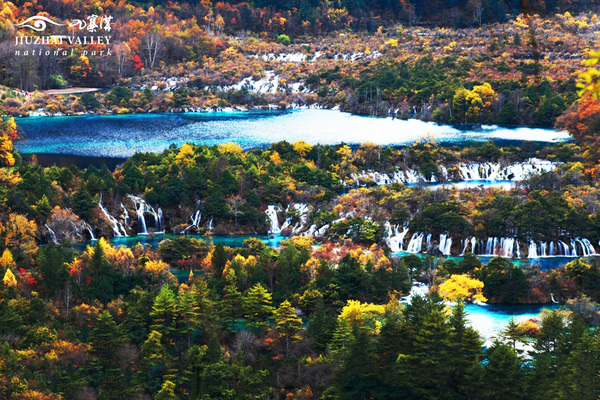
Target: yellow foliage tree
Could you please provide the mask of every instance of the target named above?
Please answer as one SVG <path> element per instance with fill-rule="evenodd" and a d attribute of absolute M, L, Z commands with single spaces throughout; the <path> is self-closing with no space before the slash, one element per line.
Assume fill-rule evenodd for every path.
<path fill-rule="evenodd" d="M 12 269 L 8 268 L 5 273 L 4 277 L 3 278 L 3 284 L 8 287 L 11 286 L 15 286 L 17 285 L 17 281 L 15 276 L 11 270 Z"/>
<path fill-rule="evenodd" d="M 298 141 L 293 144 L 294 151 L 296 151 L 300 156 L 304 158 L 305 157 L 307 153 L 311 151 L 313 146 L 305 142 L 306 141 L 300 140 L 302 141 Z"/>
<path fill-rule="evenodd" d="M 385 314 L 385 305 L 377 305 L 370 303 L 362 303 L 356 300 L 348 300 L 347 304 L 344 307 L 338 317 L 339 322 L 347 325 L 351 329 L 365 326 L 377 333 L 381 327 L 382 321 Z"/>
<path fill-rule="evenodd" d="M 3 268 L 12 268 L 16 267 L 16 263 L 15 263 L 11 252 L 7 249 L 5 249 L 0 258 L 0 267 Z"/>
<path fill-rule="evenodd" d="M 280 155 L 277 151 L 275 151 L 271 154 L 270 159 L 270 160 L 273 164 L 277 165 L 281 165 L 282 163 L 282 161 Z"/>
<path fill-rule="evenodd" d="M 194 157 L 194 149 L 190 144 L 186 143 L 181 146 L 181 147 L 179 152 L 176 157 L 177 163 L 183 166 L 189 167 L 195 164 Z"/>
<path fill-rule="evenodd" d="M 150 275 L 156 279 L 160 278 L 164 273 L 168 271 L 169 265 L 161 260 L 151 260 L 146 262 L 144 266 L 144 270 L 150 274 Z"/>
<path fill-rule="evenodd" d="M 243 151 L 243 149 L 240 145 L 236 143 L 228 142 L 229 143 L 225 143 L 219 144 L 219 149 L 222 153 L 229 154 L 238 155 L 242 155 Z"/>
<path fill-rule="evenodd" d="M 0 166 L 14 166 L 15 160 L 13 153 L 13 141 L 16 137 L 16 124 L 13 117 L 7 120 L 0 123 Z"/>
<path fill-rule="evenodd" d="M 476 301 L 485 302 L 488 300 L 481 294 L 484 287 L 484 283 L 465 274 L 453 275 L 447 280 L 439 286 L 439 291 L 446 301 L 454 301 L 461 300 L 467 302 L 471 302 Z"/>
<path fill-rule="evenodd" d="M 32 264 L 38 249 L 36 240 L 37 236 L 37 224 L 32 220 L 28 220 L 25 216 L 15 213 L 11 213 L 4 225 L 0 223 L 0 239 L 5 246 L 12 246 L 19 249 L 26 257 L 29 264 Z"/>

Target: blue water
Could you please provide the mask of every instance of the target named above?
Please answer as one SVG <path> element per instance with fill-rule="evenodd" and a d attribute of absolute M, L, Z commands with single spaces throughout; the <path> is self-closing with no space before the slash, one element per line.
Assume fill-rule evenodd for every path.
<path fill-rule="evenodd" d="M 504 330 L 511 319 L 513 319 L 517 322 L 537 317 L 543 309 L 556 309 L 560 306 L 556 304 L 515 305 L 510 305 L 488 304 L 483 305 L 473 304 L 465 304 L 466 317 L 472 327 L 478 330 L 484 338 L 491 338 L 496 337 Z"/>
<path fill-rule="evenodd" d="M 271 238 L 265 235 L 245 236 L 212 236 L 190 235 L 185 235 L 190 238 L 199 239 L 216 244 L 221 243 L 224 245 L 231 247 L 241 247 L 246 239 L 251 238 L 257 238 L 267 245 L 275 248 L 280 247 L 280 242 L 285 239 L 280 236 L 273 237 Z M 178 237 L 183 237 L 180 235 L 166 234 L 165 234 L 151 236 L 147 235 L 141 235 L 125 237 L 114 237 L 109 240 L 114 246 L 123 246 L 131 248 L 135 247 L 137 244 L 148 245 L 154 248 L 157 248 L 160 242 L 166 239 L 170 239 L 172 240 Z M 89 244 L 93 244 L 95 242 L 81 242 L 78 247 L 83 248 Z"/>
<path fill-rule="evenodd" d="M 524 140 L 540 142 L 568 141 L 571 137 L 565 132 L 524 127 L 511 129 L 494 126 L 485 126 L 471 130 L 461 130 L 451 126 L 415 120 L 397 120 L 359 116 L 332 110 L 295 110 L 291 111 L 266 111 L 199 113 L 175 113 L 126 115 L 16 118 L 25 135 L 25 139 L 16 143 L 17 149 L 24 154 L 58 154 L 97 157 L 128 157 L 137 152 L 161 152 L 172 144 L 180 145 L 186 142 L 211 145 L 228 142 L 237 142 L 245 148 L 260 148 L 284 140 L 292 142 L 303 140 L 312 144 L 337 144 L 341 142 L 356 144 L 367 141 L 382 145 L 408 145 L 427 136 L 443 144 L 462 144 L 492 140 L 501 143 L 517 143 Z"/>
<path fill-rule="evenodd" d="M 554 256 L 550 257 L 543 257 L 528 259 L 511 259 L 512 264 L 520 267 L 537 266 L 542 270 L 554 269 L 563 266 L 567 263 L 577 258 L 575 257 L 567 257 Z M 478 257 L 484 265 L 488 263 L 494 258 L 489 256 L 478 256 Z M 401 257 L 405 255 L 413 254 L 415 253 L 403 252 L 397 252 L 392 255 Z M 460 256 L 452 256 L 450 257 L 443 257 L 447 259 L 452 259 L 458 262 L 464 257 Z M 418 253 L 420 254 L 415 254 L 421 258 L 426 258 L 426 254 Z"/>

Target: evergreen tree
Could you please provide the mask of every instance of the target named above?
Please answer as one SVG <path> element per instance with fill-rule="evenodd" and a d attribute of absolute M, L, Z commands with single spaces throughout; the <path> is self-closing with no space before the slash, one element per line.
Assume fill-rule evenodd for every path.
<path fill-rule="evenodd" d="M 369 338 L 367 329 L 355 327 L 352 333 L 353 338 L 348 348 L 348 353 L 344 360 L 342 368 L 337 372 L 332 387 L 327 394 L 331 394 L 334 398 L 343 399 L 354 399 L 359 400 L 364 399 L 377 398 L 377 394 L 385 390 L 378 381 L 373 357 L 371 340 Z"/>
<path fill-rule="evenodd" d="M 168 341 L 170 336 L 175 332 L 175 326 L 177 315 L 177 305 L 175 296 L 168 286 L 164 285 L 155 298 L 150 315 L 152 321 L 150 327 L 151 330 L 161 333 L 163 339 Z"/>
<path fill-rule="evenodd" d="M 496 340 L 487 353 L 487 364 L 485 364 L 485 381 L 486 395 L 481 397 L 493 400 L 518 399 L 523 399 L 527 398 L 525 391 L 525 374 L 519 357 L 511 347 Z"/>
<path fill-rule="evenodd" d="M 187 351 L 191 346 L 192 334 L 199 329 L 200 320 L 199 319 L 199 309 L 197 299 L 192 289 L 178 292 L 177 301 L 177 305 L 176 307 L 178 315 L 177 317 L 178 321 L 177 326 L 178 335 L 186 340 L 187 344 Z"/>
<path fill-rule="evenodd" d="M 97 357 L 96 362 L 92 363 L 92 368 L 95 372 L 97 377 L 98 399 L 117 400 L 125 398 L 127 392 L 123 374 L 120 367 L 118 352 L 119 347 L 123 342 L 123 338 L 120 329 L 108 311 L 104 310 L 99 316 L 92 331 L 90 338 L 90 352 Z"/>
<path fill-rule="evenodd" d="M 142 379 L 145 383 L 145 387 L 149 392 L 153 393 L 157 391 L 163 376 L 167 370 L 167 353 L 165 348 L 162 343 L 162 334 L 157 331 L 152 331 L 140 348 L 141 362 L 140 374 L 142 375 Z"/>
<path fill-rule="evenodd" d="M 227 283 L 224 290 L 225 293 L 221 302 L 221 316 L 227 327 L 231 331 L 235 331 L 235 325 L 236 319 L 240 317 L 243 311 L 242 304 L 242 296 L 237 287 L 237 280 L 233 269 L 229 269 L 226 278 Z"/>
<path fill-rule="evenodd" d="M 279 334 L 285 338 L 286 348 L 286 356 L 289 355 L 289 349 L 290 341 L 299 339 L 298 333 L 302 328 L 302 320 L 296 315 L 295 311 L 290 302 L 286 300 L 275 310 L 275 318 L 276 328 Z"/>
<path fill-rule="evenodd" d="M 245 316 L 248 321 L 248 326 L 261 331 L 269 327 L 268 319 L 272 316 L 274 309 L 272 305 L 272 296 L 262 284 L 258 283 L 249 289 L 244 299 L 244 304 Z"/>
<path fill-rule="evenodd" d="M 314 312 L 309 320 L 307 328 L 307 335 L 313 339 L 315 350 L 320 353 L 325 353 L 327 350 L 335 332 L 337 324 L 337 318 L 329 313 L 321 300 L 317 305 Z"/>
<path fill-rule="evenodd" d="M 526 333 L 523 328 L 518 325 L 512 317 L 507 326 L 503 332 L 502 331 L 502 336 L 510 343 L 513 350 L 516 350 L 516 344 L 519 342 L 523 342 L 525 337 Z"/>
<path fill-rule="evenodd" d="M 119 278 L 116 270 L 112 264 L 106 259 L 101 241 L 102 239 L 95 243 L 90 261 L 89 276 L 89 282 L 85 288 L 85 292 L 88 298 L 92 299 L 96 299 L 104 303 L 107 303 L 115 297 L 115 287 Z"/>
<path fill-rule="evenodd" d="M 94 200 L 91 196 L 88 190 L 84 185 L 80 185 L 77 190 L 73 194 L 71 200 L 72 207 L 74 212 L 83 219 L 87 221 L 91 215 L 92 210 L 97 206 Z"/>

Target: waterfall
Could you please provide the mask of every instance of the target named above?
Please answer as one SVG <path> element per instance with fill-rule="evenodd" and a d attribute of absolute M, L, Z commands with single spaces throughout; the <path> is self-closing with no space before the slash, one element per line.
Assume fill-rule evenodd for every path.
<path fill-rule="evenodd" d="M 159 207 L 155 216 L 155 220 L 158 233 L 164 233 L 163 222 L 163 212 L 161 208 Z"/>
<path fill-rule="evenodd" d="M 462 255 L 461 256 L 465 254 L 469 243 L 469 240 L 467 239 L 463 239 L 465 240 L 461 241 L 462 249 L 463 249 L 460 255 Z"/>
<path fill-rule="evenodd" d="M 270 205 L 267 207 L 266 214 L 270 220 L 271 226 L 269 232 L 269 234 L 277 234 L 281 233 L 281 231 L 277 215 L 277 206 L 275 205 Z M 211 221 L 212 223 L 212 218 Z"/>
<path fill-rule="evenodd" d="M 442 254 L 446 256 L 449 256 L 451 252 L 452 238 L 450 237 L 446 234 L 440 234 L 439 249 Z"/>
<path fill-rule="evenodd" d="M 538 255 L 536 243 L 532 240 L 530 240 L 530 242 L 528 250 L 528 258 L 538 258 Z"/>
<path fill-rule="evenodd" d="M 90 240 L 92 241 L 96 241 L 97 239 L 94 234 L 92 227 L 86 222 L 84 222 L 84 225 L 85 227 L 88 231 L 90 235 Z"/>
<path fill-rule="evenodd" d="M 124 203 L 120 203 L 120 205 L 123 210 L 123 212 L 122 217 L 125 223 L 125 226 L 128 226 L 129 224 L 129 214 L 126 207 L 122 204 Z"/>
<path fill-rule="evenodd" d="M 100 197 L 99 203 L 99 207 L 106 218 L 110 223 L 115 237 L 123 237 L 127 236 L 127 233 L 124 227 L 117 219 L 110 215 L 102 203 L 102 198 Z"/>
<path fill-rule="evenodd" d="M 571 241 L 571 245 L 572 249 L 571 254 L 572 256 L 577 257 L 577 250 L 576 243 L 572 238 Z"/>
<path fill-rule="evenodd" d="M 200 227 L 201 215 L 201 200 L 196 201 L 196 211 L 194 212 L 190 215 L 191 225 L 188 226 L 180 233 L 185 234 L 190 228 L 194 227 L 197 232 Z"/>
<path fill-rule="evenodd" d="M 426 246 L 427 244 L 426 251 L 430 251 L 432 245 L 431 244 L 432 235 L 430 232 L 427 236 L 426 241 Z"/>
<path fill-rule="evenodd" d="M 329 229 L 329 225 L 327 224 L 326 224 L 317 231 L 318 237 L 323 237 L 328 229 Z"/>
<path fill-rule="evenodd" d="M 547 243 L 545 242 L 540 242 L 540 253 L 542 253 L 538 256 L 545 257 L 547 256 Z"/>
<path fill-rule="evenodd" d="M 516 254 L 518 259 L 522 258 L 521 257 L 520 246 L 518 240 L 516 242 Z"/>
<path fill-rule="evenodd" d="M 471 242 L 472 247 L 471 252 L 474 254 L 476 254 L 476 249 L 477 241 L 476 237 L 472 237 Z"/>
<path fill-rule="evenodd" d="M 136 213 L 138 217 L 138 227 L 139 235 L 147 235 L 148 233 L 147 227 L 145 219 L 145 213 L 149 213 L 154 217 L 155 225 L 155 233 L 162 233 L 161 226 L 162 228 L 162 211 L 159 207 L 157 213 L 153 207 L 148 204 L 143 198 L 132 195 L 127 196 L 132 200 L 136 208 Z"/>
<path fill-rule="evenodd" d="M 55 233 L 46 223 L 45 226 L 48 230 L 49 231 L 51 240 L 56 244 L 58 244 L 57 238 Z"/>
<path fill-rule="evenodd" d="M 558 304 L 558 302 L 556 301 L 554 296 L 553 293 L 550 293 L 551 299 L 552 302 L 556 304 Z"/>
<path fill-rule="evenodd" d="M 402 232 L 399 231 L 398 226 L 392 227 L 388 220 L 385 225 L 386 231 L 386 236 L 385 240 L 389 247 L 390 247 L 391 251 L 395 253 L 403 251 L 403 245 L 404 239 L 407 234 L 409 230 L 408 227 L 404 227 Z"/>
<path fill-rule="evenodd" d="M 213 230 L 213 220 L 214 216 L 213 218 L 212 216 L 208 224 L 208 230 L 209 232 Z"/>
<path fill-rule="evenodd" d="M 419 172 L 415 170 L 407 168 L 399 169 L 391 173 L 368 170 L 361 171 L 350 176 L 358 187 L 362 180 L 368 180 L 374 182 L 377 186 L 388 185 L 392 183 L 413 184 L 421 182 L 427 182 L 434 183 L 439 181 L 444 182 L 454 179 L 461 181 L 488 180 L 487 181 L 499 180 L 514 181 L 521 181 L 533 175 L 553 171 L 558 164 L 554 162 L 535 158 L 532 158 L 525 161 L 508 165 L 503 165 L 499 163 L 462 162 L 453 166 L 457 172 L 454 177 L 449 175 L 447 166 L 440 165 L 438 174 L 439 179 L 434 175 L 428 180 Z"/>
<path fill-rule="evenodd" d="M 559 244 L 562 246 L 563 250 L 565 256 L 569 256 L 571 255 L 569 246 L 563 241 L 559 241 Z"/>
<path fill-rule="evenodd" d="M 422 233 L 415 232 L 412 237 L 409 243 L 406 251 L 410 253 L 417 253 L 421 252 L 422 248 L 423 238 L 424 240 L 424 234 Z"/>
<path fill-rule="evenodd" d="M 487 241 L 485 251 L 485 255 L 488 255 L 493 256 L 494 254 L 494 239 L 496 238 L 491 237 L 487 239 Z"/>
<path fill-rule="evenodd" d="M 512 258 L 514 253 L 514 250 L 515 238 L 501 238 L 500 245 L 500 252 L 499 254 L 503 257 L 508 258 Z"/>

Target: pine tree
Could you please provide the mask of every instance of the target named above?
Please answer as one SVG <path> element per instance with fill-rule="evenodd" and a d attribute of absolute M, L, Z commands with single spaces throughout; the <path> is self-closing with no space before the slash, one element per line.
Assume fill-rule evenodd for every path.
<path fill-rule="evenodd" d="M 227 326 L 230 331 L 235 331 L 235 325 L 236 319 L 240 317 L 242 313 L 242 297 L 237 287 L 237 281 L 234 270 L 230 269 L 227 274 L 226 280 L 227 284 L 225 286 L 223 299 L 221 302 L 221 315 Z"/>
<path fill-rule="evenodd" d="M 152 322 L 149 328 L 162 334 L 163 340 L 167 340 L 175 331 L 175 324 L 177 316 L 177 306 L 175 296 L 168 286 L 164 285 L 155 298 L 150 315 Z"/>
<path fill-rule="evenodd" d="M 198 313 L 199 309 L 197 299 L 192 290 L 187 290 L 185 291 L 180 291 L 177 297 L 177 304 L 178 322 L 177 326 L 179 335 L 187 340 L 187 347 L 188 351 L 191 346 L 192 333 L 198 330 L 200 321 L 199 322 Z"/>
<path fill-rule="evenodd" d="M 420 328 L 414 332 L 414 338 L 408 349 L 403 350 L 407 353 L 400 355 L 398 359 L 402 378 L 406 380 L 410 391 L 416 396 L 422 398 L 437 397 L 442 398 L 450 383 L 451 374 L 454 367 L 452 358 L 454 347 L 451 337 L 452 327 L 447 321 L 442 309 L 436 307 L 424 314 Z"/>
<path fill-rule="evenodd" d="M 146 382 L 145 386 L 150 392 L 154 392 L 157 390 L 161 380 L 167 369 L 167 353 L 165 348 L 162 343 L 162 334 L 157 331 L 151 331 L 147 339 L 142 345 L 140 349 L 141 361 L 141 367 L 140 372 L 142 375 L 142 380 Z"/>
<path fill-rule="evenodd" d="M 523 342 L 525 337 L 526 333 L 522 327 L 518 325 L 512 317 L 507 326 L 502 332 L 502 337 L 509 341 L 513 350 L 517 350 L 516 349 L 517 342 Z"/>
<path fill-rule="evenodd" d="M 248 321 L 248 326 L 261 331 L 268 328 L 269 324 L 269 318 L 273 315 L 274 308 L 272 305 L 272 296 L 262 284 L 258 283 L 249 289 L 244 299 L 244 304 L 245 316 Z"/>
<path fill-rule="evenodd" d="M 289 347 L 290 341 L 299 339 L 298 333 L 302 328 L 302 320 L 296 315 L 295 311 L 290 302 L 286 300 L 275 310 L 275 321 L 277 330 L 281 336 L 285 337 L 286 345 L 286 356 L 289 355 Z"/>
<path fill-rule="evenodd" d="M 360 327 L 354 327 L 352 334 L 352 339 L 348 349 L 348 353 L 344 360 L 342 368 L 337 372 L 332 387 L 328 392 L 336 398 L 345 399 L 365 399 L 376 398 L 375 394 L 384 390 L 377 378 L 375 364 L 373 358 L 372 346 L 371 341 L 368 335 L 368 330 Z"/>
<path fill-rule="evenodd" d="M 207 282 L 202 277 L 194 280 L 194 284 L 192 290 L 197 300 L 198 310 L 198 319 L 203 330 L 211 329 L 215 324 L 215 320 L 216 314 L 214 301 L 210 297 L 211 294 Z"/>
<path fill-rule="evenodd" d="M 518 355 L 513 351 L 511 347 L 498 341 L 496 341 L 488 351 L 487 358 L 488 362 L 485 365 L 485 383 L 486 393 L 483 397 L 492 400 L 499 400 L 528 398 L 524 392 L 525 386 L 525 375 Z"/>
<path fill-rule="evenodd" d="M 333 335 L 336 329 L 337 320 L 334 315 L 330 315 L 324 305 L 322 299 L 317 305 L 314 312 L 309 320 L 307 330 L 307 335 L 313 339 L 316 352 L 324 353 L 328 350 L 329 344 L 333 339 Z"/>
<path fill-rule="evenodd" d="M 98 388 L 98 399 L 111 399 L 118 400 L 126 397 L 126 388 L 123 374 L 121 370 L 117 352 L 123 340 L 121 332 L 118 326 L 108 311 L 104 310 L 99 316 L 90 337 L 90 352 L 98 358 L 93 365 L 93 369 L 97 371 L 99 377 Z"/>
<path fill-rule="evenodd" d="M 74 212 L 83 219 L 87 220 L 91 215 L 92 210 L 96 207 L 96 203 L 90 194 L 88 190 L 84 185 L 80 185 L 76 191 L 73 194 L 71 198 L 72 207 Z"/>

